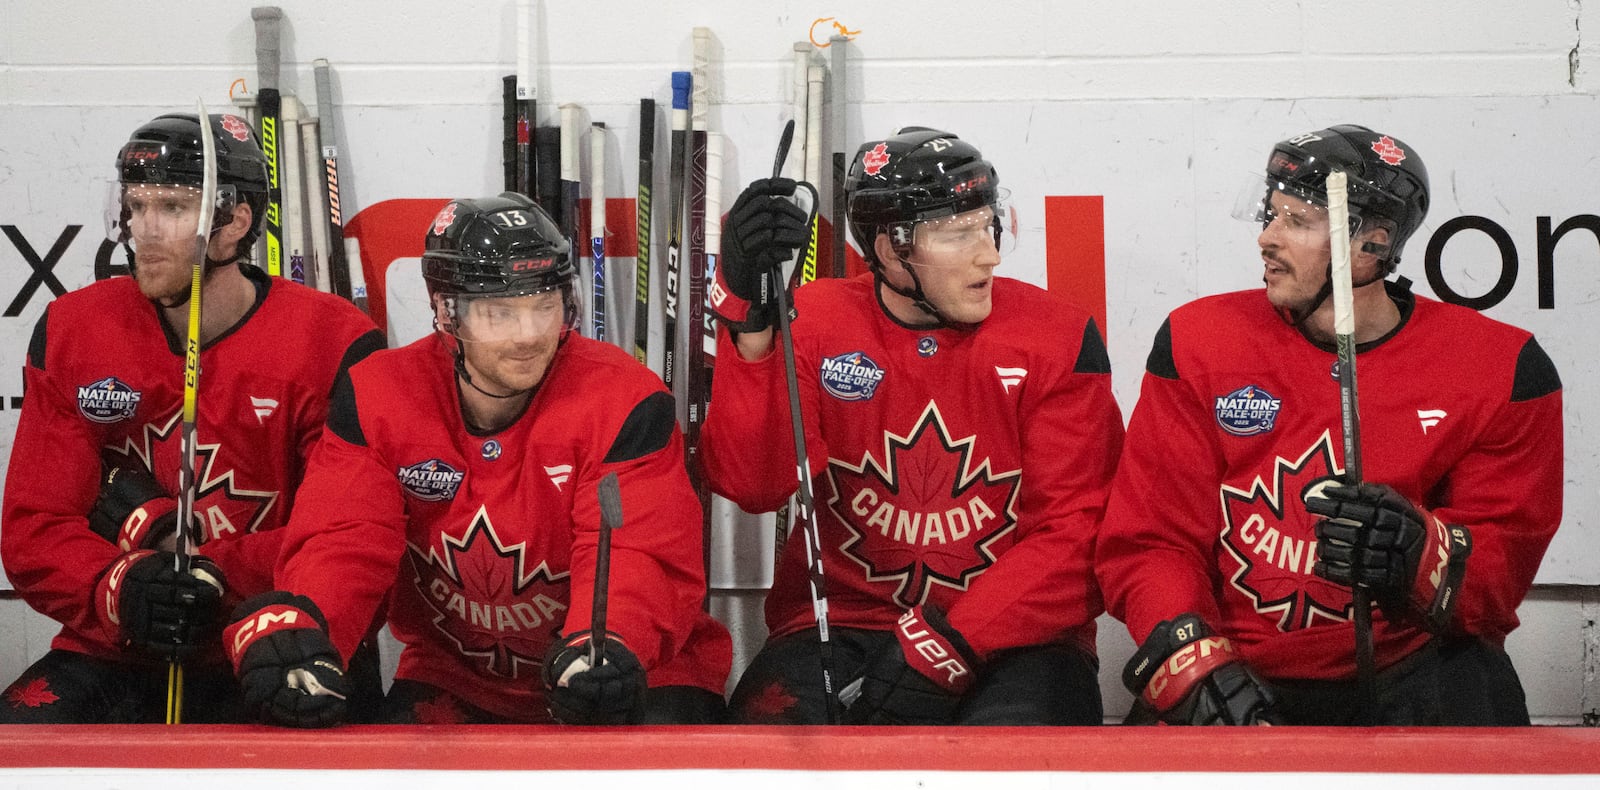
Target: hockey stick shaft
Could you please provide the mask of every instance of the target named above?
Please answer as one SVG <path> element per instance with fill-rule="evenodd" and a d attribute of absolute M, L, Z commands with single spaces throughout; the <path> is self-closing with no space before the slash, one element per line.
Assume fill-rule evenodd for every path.
<path fill-rule="evenodd" d="M 536 77 L 533 72 L 532 42 L 534 8 L 531 0 L 522 0 L 518 4 L 517 20 L 515 93 L 516 117 L 516 169 L 514 174 L 518 192 L 536 200 L 537 182 L 536 163 L 537 97 Z"/>
<path fill-rule="evenodd" d="M 314 117 L 302 116 L 300 132 L 301 156 L 305 186 L 304 210 L 309 238 L 305 248 L 304 267 L 307 283 L 322 292 L 330 292 L 328 273 L 329 248 L 327 238 L 325 180 L 322 176 L 322 161 L 319 142 L 319 121 Z"/>
<path fill-rule="evenodd" d="M 622 526 L 622 509 L 617 474 L 613 471 L 604 476 L 598 485 L 597 493 L 600 511 L 600 524 L 597 546 L 595 578 L 593 584 L 590 649 L 590 667 L 598 667 L 603 663 L 609 591 L 609 570 L 612 532 Z"/>
<path fill-rule="evenodd" d="M 664 308 L 663 358 L 662 377 L 668 391 L 681 398 L 675 388 L 678 367 L 677 340 L 678 307 L 680 291 L 683 222 L 687 157 L 686 153 L 689 122 L 689 110 L 692 77 L 690 73 L 681 71 L 672 73 L 673 99 L 670 140 L 668 209 L 670 216 L 663 296 Z"/>
<path fill-rule="evenodd" d="M 283 197 L 282 207 L 283 229 L 287 277 L 300 284 L 306 283 L 305 252 L 304 176 L 301 165 L 300 125 L 303 114 L 303 107 L 294 95 L 281 96 L 280 153 L 280 184 Z"/>
<path fill-rule="evenodd" d="M 580 193 L 578 105 L 568 103 L 560 106 L 561 130 L 561 226 L 563 234 L 568 239 L 570 254 L 575 264 L 582 259 L 583 246 L 578 240 L 578 209 Z"/>
<path fill-rule="evenodd" d="M 278 128 L 280 120 L 279 74 L 281 8 L 274 6 L 253 7 L 251 13 L 254 22 L 259 89 L 259 117 L 260 141 L 268 166 L 268 200 L 263 225 L 263 238 L 265 246 L 266 269 L 269 275 L 278 276 L 282 274 L 283 254 L 281 243 L 281 201 Z"/>
<path fill-rule="evenodd" d="M 605 123 L 595 121 L 592 125 L 589 139 L 590 147 L 590 230 L 593 265 L 593 337 L 603 343 L 606 339 L 606 260 L 605 237 L 606 232 L 605 149 Z"/>
<path fill-rule="evenodd" d="M 360 260 L 348 255 L 344 241 L 338 160 L 338 145 L 339 123 L 334 109 L 329 64 L 324 58 L 313 62 L 319 121 L 321 126 L 323 174 L 322 189 L 327 210 L 322 221 L 326 221 L 329 256 L 327 260 L 328 280 L 333 293 L 343 298 L 354 301 L 353 276 L 360 276 Z"/>
<path fill-rule="evenodd" d="M 832 168 L 830 183 L 832 236 L 832 277 L 839 278 L 846 277 L 846 231 L 848 224 L 845 215 L 845 184 L 848 159 L 846 144 L 846 43 L 848 39 L 843 36 L 833 36 L 830 40 L 831 67 L 829 73 L 829 146 Z"/>
<path fill-rule="evenodd" d="M 1327 179 L 1328 206 L 1331 259 L 1330 273 L 1334 311 L 1334 326 L 1338 363 L 1345 474 L 1346 485 L 1359 485 L 1363 479 L 1357 375 L 1355 324 L 1351 262 L 1351 245 L 1348 206 L 1348 175 L 1336 170 Z M 1371 617 L 1370 594 L 1362 584 L 1352 587 L 1352 598 L 1358 693 L 1363 719 L 1369 719 L 1375 709 L 1375 686 L 1376 664 Z"/>
<path fill-rule="evenodd" d="M 516 74 L 502 76 L 502 147 L 503 191 L 516 191 L 518 186 L 518 131 L 517 127 Z"/>
<path fill-rule="evenodd" d="M 711 541 L 710 494 L 699 454 L 707 386 L 703 343 L 700 339 L 706 308 L 705 276 L 706 272 L 705 224 L 707 183 L 707 148 L 708 144 L 710 32 L 708 28 L 696 27 L 693 32 L 690 170 L 689 187 L 689 281 L 685 341 L 686 463 L 691 482 L 701 506 L 704 567 L 709 574 L 709 546 Z"/>
<path fill-rule="evenodd" d="M 649 307 L 650 303 L 652 228 L 651 201 L 654 175 L 655 103 L 650 97 L 640 101 L 639 164 L 636 206 L 636 242 L 634 340 L 633 356 L 640 364 L 648 366 Z"/>

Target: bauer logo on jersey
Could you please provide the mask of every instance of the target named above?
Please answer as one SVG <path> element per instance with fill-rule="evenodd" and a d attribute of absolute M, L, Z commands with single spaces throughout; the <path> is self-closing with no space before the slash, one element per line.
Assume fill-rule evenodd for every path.
<path fill-rule="evenodd" d="M 885 375 L 885 371 L 862 352 L 856 351 L 825 359 L 821 363 L 821 381 L 825 390 L 832 396 L 844 401 L 862 401 L 871 399 Z"/>
<path fill-rule="evenodd" d="M 397 478 L 407 491 L 423 501 L 439 501 L 453 499 L 464 477 L 464 473 L 455 469 L 438 459 L 432 459 L 397 469 Z"/>
<path fill-rule="evenodd" d="M 1283 402 L 1256 385 L 1248 385 L 1225 395 L 1217 397 L 1215 401 L 1216 420 L 1221 428 L 1228 433 L 1237 436 L 1252 436 L 1272 431 Z"/>
<path fill-rule="evenodd" d="M 132 418 L 142 397 L 141 393 L 115 377 L 111 376 L 78 388 L 77 395 L 79 412 L 89 420 L 97 423 L 108 424 Z"/>

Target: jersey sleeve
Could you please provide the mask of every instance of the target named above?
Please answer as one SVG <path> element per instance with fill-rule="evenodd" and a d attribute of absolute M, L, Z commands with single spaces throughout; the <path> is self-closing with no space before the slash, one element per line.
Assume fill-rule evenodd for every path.
<path fill-rule="evenodd" d="M 677 427 L 674 400 L 662 389 L 639 400 L 630 410 L 598 464 L 587 465 L 574 498 L 572 516 L 574 532 L 571 559 L 570 605 L 563 631 L 566 636 L 591 627 L 600 518 L 597 488 L 605 474 L 617 473 L 623 524 L 612 532 L 606 628 L 620 636 L 648 669 L 660 666 L 681 651 L 700 614 L 705 588 L 700 510 L 686 473 L 683 441 Z"/>
<path fill-rule="evenodd" d="M 1094 541 L 1123 439 L 1122 418 L 1112 392 L 1109 361 L 1097 328 L 1092 320 L 1084 322 L 1078 354 L 1041 387 L 1027 387 L 1021 406 L 1022 483 L 1017 505 L 1017 541 L 953 604 L 947 618 L 981 657 L 998 650 L 1060 639 L 1069 629 L 1087 626 L 1104 610 L 1092 569 Z"/>
<path fill-rule="evenodd" d="M 356 397 L 348 375 L 340 376 L 329 410 L 328 428 L 315 446 L 290 522 L 282 531 L 282 545 L 275 571 L 275 587 L 312 598 L 325 615 L 333 642 L 347 661 L 370 629 L 403 559 L 407 521 L 404 496 L 391 470 L 367 443 L 361 429 Z"/>
<path fill-rule="evenodd" d="M 1517 624 L 1516 610 L 1531 586 L 1543 556 L 1561 520 L 1564 468 L 1561 384 L 1555 368 L 1536 340 L 1529 338 L 1519 353 L 1511 395 L 1487 422 L 1487 429 L 1453 467 L 1425 503 L 1444 523 L 1467 526 L 1473 543 L 1457 607 L 1454 627 L 1499 644 Z"/>
<path fill-rule="evenodd" d="M 1160 328 L 1150 355 L 1139 398 L 1131 418 L 1125 444 L 1096 548 L 1096 573 L 1110 613 L 1125 623 L 1135 641 L 1141 643 L 1159 622 L 1190 611 L 1215 625 L 1221 616 L 1212 592 L 1215 561 L 1217 482 L 1223 478 L 1223 457 L 1204 429 L 1210 423 L 1203 399 L 1181 376 L 1174 359 L 1170 320 Z"/>
<path fill-rule="evenodd" d="M 73 388 L 57 378 L 45 360 L 49 309 L 36 326 L 24 369 L 25 396 L 13 445 L 5 486 L 0 548 L 9 580 L 29 606 L 81 634 L 95 633 L 97 618 L 90 597 L 99 576 L 121 554 L 115 545 L 90 530 L 87 517 L 97 497 L 100 477 L 100 441 L 86 421 L 76 415 Z"/>
<path fill-rule="evenodd" d="M 797 489 L 796 452 L 780 336 L 775 335 L 772 350 L 760 360 L 746 361 L 739 354 L 726 327 L 719 330 L 718 364 L 715 368 L 711 403 L 702 435 L 702 459 L 712 491 L 738 504 L 746 512 L 759 513 L 777 510 Z M 801 376 L 800 390 L 808 453 L 814 477 L 825 465 L 828 454 L 818 423 L 817 385 L 814 377 Z M 799 369 L 811 369 L 798 361 Z"/>

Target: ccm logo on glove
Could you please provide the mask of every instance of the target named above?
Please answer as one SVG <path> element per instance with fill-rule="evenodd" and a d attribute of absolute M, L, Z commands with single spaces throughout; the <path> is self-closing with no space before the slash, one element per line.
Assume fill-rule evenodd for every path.
<path fill-rule="evenodd" d="M 261 609 L 250 619 L 235 624 L 232 639 L 232 655 L 242 655 L 246 647 L 258 639 L 279 631 L 301 628 L 321 628 L 315 623 L 300 623 L 298 619 L 306 613 L 295 607 L 281 604 Z"/>
<path fill-rule="evenodd" d="M 1177 700 L 1161 700 L 1171 682 L 1177 681 L 1183 694 L 1187 694 L 1191 687 L 1222 664 L 1233 661 L 1235 657 L 1231 643 L 1226 637 L 1206 636 L 1187 644 L 1177 650 L 1160 665 L 1146 687 L 1144 694 L 1146 700 L 1159 709 L 1172 706 Z"/>

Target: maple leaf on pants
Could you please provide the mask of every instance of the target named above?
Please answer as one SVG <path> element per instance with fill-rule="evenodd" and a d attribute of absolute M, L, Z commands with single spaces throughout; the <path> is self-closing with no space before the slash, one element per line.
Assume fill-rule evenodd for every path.
<path fill-rule="evenodd" d="M 1020 470 L 992 473 L 988 457 L 973 468 L 974 436 L 953 441 L 936 404 L 931 401 L 909 434 L 903 437 L 885 430 L 885 460 L 881 463 L 866 452 L 858 467 L 830 458 L 828 474 L 833 490 L 828 506 L 850 535 L 840 549 L 866 570 L 869 581 L 898 581 L 895 600 L 906 609 L 925 602 L 933 583 L 964 591 L 973 578 L 992 566 L 997 554 L 1009 547 L 1016 522 L 1013 506 L 1020 480 Z"/>
<path fill-rule="evenodd" d="M 7 699 L 11 704 L 13 708 L 25 707 L 36 708 L 58 701 L 59 697 L 49 690 L 47 678 L 43 677 L 37 677 L 24 686 L 12 689 L 7 695 Z"/>

